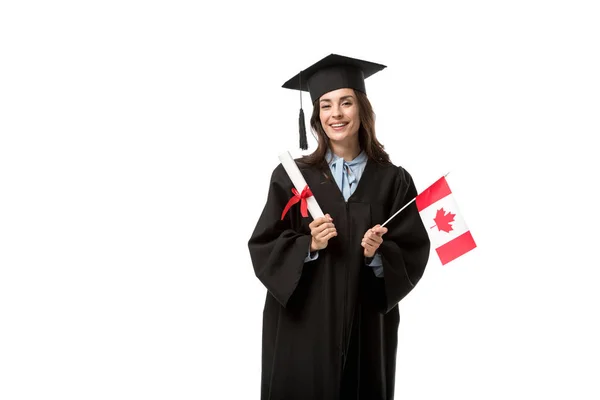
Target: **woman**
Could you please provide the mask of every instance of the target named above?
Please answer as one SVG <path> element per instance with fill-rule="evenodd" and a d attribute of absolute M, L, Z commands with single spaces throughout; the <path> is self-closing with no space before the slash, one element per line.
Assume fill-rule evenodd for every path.
<path fill-rule="evenodd" d="M 296 161 L 317 202 L 326 215 L 320 218 L 303 217 L 299 204 L 282 213 L 292 194 L 293 184 L 281 164 L 273 170 L 266 204 L 249 241 L 249 250 L 256 275 L 268 290 L 263 316 L 262 383 L 262 399 L 328 399 L 392 399 L 394 394 L 395 364 L 399 318 L 398 303 L 412 290 L 423 274 L 429 257 L 430 241 L 413 202 L 384 227 L 380 225 L 417 195 L 415 185 L 409 173 L 400 166 L 394 166 L 375 135 L 374 114 L 366 94 L 364 79 L 386 66 L 331 54 L 290 80 L 283 87 L 310 92 L 314 107 L 310 123 L 318 139 L 318 147 L 312 154 Z"/>

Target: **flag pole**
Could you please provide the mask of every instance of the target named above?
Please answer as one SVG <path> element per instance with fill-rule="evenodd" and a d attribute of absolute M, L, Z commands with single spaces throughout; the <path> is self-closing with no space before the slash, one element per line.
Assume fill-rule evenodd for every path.
<path fill-rule="evenodd" d="M 398 214 L 405 209 L 405 208 L 416 200 L 416 196 L 393 215 L 386 221 L 381 225 L 383 227 L 390 221 Z"/>
<path fill-rule="evenodd" d="M 383 227 L 389 222 L 397 215 L 407 207 L 413 202 L 416 200 L 416 197 L 414 198 L 406 204 L 399 210 L 386 221 L 381 225 Z M 444 178 L 448 176 L 450 172 L 447 172 L 444 176 Z"/>

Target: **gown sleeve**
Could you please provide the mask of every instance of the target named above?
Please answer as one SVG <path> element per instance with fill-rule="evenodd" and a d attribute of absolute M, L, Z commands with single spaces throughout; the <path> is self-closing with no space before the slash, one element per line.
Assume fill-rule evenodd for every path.
<path fill-rule="evenodd" d="M 388 312 L 398 304 L 415 286 L 422 276 L 429 258 L 430 250 L 430 240 L 414 202 L 413 202 L 386 225 L 388 231 L 384 236 L 379 251 L 382 257 L 384 273 L 383 282 L 385 297 L 384 312 Z M 417 195 L 416 187 L 410 174 L 402 168 L 398 167 L 399 172 L 397 179 L 399 179 L 398 190 L 396 191 L 390 216 L 392 215 Z"/>
<path fill-rule="evenodd" d="M 248 243 L 251 259 L 256 276 L 263 284 L 269 292 L 282 306 L 286 307 L 301 278 L 310 244 L 310 232 L 299 232 L 300 228 L 293 229 L 293 225 L 300 226 L 295 220 L 299 217 L 299 203 L 291 207 L 282 221 L 281 218 L 282 212 L 292 194 L 291 190 L 293 184 L 280 163 L 272 174 L 266 203 Z"/>

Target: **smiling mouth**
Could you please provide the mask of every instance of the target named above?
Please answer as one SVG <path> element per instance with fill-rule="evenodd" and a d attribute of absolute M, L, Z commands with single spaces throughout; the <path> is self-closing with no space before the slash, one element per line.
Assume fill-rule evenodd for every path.
<path fill-rule="evenodd" d="M 334 124 L 331 124 L 330 126 L 335 129 L 339 129 L 344 127 L 348 124 L 346 123 L 338 123 Z"/>

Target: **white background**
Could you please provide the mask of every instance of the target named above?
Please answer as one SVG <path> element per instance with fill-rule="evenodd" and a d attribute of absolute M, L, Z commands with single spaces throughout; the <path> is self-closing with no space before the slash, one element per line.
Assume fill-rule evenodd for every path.
<path fill-rule="evenodd" d="M 394 5 L 376 2 L 223 2 L 202 6 L 197 1 L 2 2 L 0 12 L 0 399 L 259 399 L 261 328 L 265 289 L 255 277 L 246 245 L 266 198 L 269 176 L 283 150 L 297 156 L 298 93 L 280 87 L 289 77 L 332 52 L 385 64 L 388 68 L 367 80 L 368 93 L 377 115 L 377 133 L 393 160 L 411 172 L 420 191 L 449 170 L 451 188 L 479 247 L 443 268 L 433 253 L 419 286 L 401 303 L 396 392 L 400 399 L 600 399 L 598 258 L 597 147 L 590 144 L 600 131 L 600 16 L 594 1 L 400 1 Z M 308 121 L 310 97 L 303 97 Z"/>

